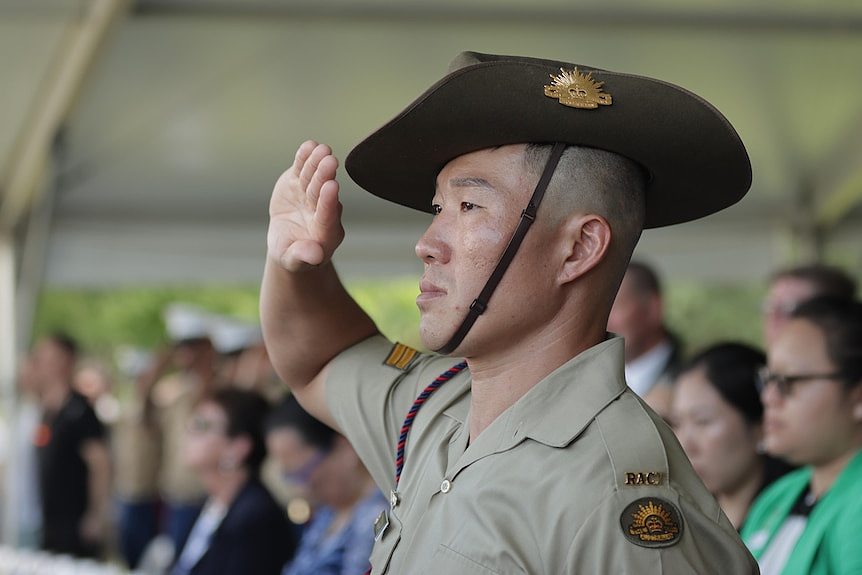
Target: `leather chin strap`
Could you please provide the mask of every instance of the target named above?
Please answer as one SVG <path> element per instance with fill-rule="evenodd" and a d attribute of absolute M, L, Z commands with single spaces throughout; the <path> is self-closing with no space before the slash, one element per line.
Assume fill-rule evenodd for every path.
<path fill-rule="evenodd" d="M 507 246 L 496 266 L 479 295 L 471 304 L 467 315 L 448 343 L 434 351 L 446 355 L 452 353 L 461 343 L 477 319 L 487 308 L 489 300 L 515 256 L 526 234 L 536 217 L 536 213 L 567 144 L 556 142 L 553 147 L 540 179 L 526 208 L 522 211 L 520 221 Z"/>

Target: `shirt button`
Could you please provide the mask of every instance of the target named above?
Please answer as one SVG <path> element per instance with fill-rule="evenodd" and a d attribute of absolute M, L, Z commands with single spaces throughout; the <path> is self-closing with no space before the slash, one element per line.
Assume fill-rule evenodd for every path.
<path fill-rule="evenodd" d="M 449 492 L 451 488 L 451 482 L 448 480 L 444 480 L 441 484 L 440 488 L 441 492 L 445 494 Z"/>

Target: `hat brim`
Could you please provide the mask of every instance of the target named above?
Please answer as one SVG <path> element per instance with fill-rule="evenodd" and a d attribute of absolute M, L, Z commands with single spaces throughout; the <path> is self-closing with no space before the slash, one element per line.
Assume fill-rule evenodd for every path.
<path fill-rule="evenodd" d="M 644 77 L 601 70 L 572 64 L 524 59 L 503 59 L 466 66 L 449 74 L 425 92 L 396 117 L 361 142 L 349 154 L 344 165 L 354 181 L 363 188 L 385 200 L 430 213 L 437 174 L 451 159 L 478 150 L 507 144 L 559 142 L 602 149 L 628 157 L 643 166 L 650 176 L 647 188 L 645 228 L 653 228 L 689 221 L 717 212 L 741 200 L 751 185 L 751 168 L 747 152 L 735 130 L 722 114 L 702 98 L 673 84 Z M 612 104 L 594 109 L 578 109 L 565 106 L 542 91 L 561 67 L 592 73 L 593 79 L 603 83 L 602 90 L 613 96 Z"/>

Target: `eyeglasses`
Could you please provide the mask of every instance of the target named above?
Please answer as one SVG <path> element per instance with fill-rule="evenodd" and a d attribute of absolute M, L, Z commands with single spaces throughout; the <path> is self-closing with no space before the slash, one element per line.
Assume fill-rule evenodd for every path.
<path fill-rule="evenodd" d="M 764 302 L 761 308 L 763 315 L 768 316 L 788 318 L 794 313 L 799 306 L 799 302 Z"/>
<path fill-rule="evenodd" d="M 202 417 L 192 417 L 188 422 L 186 426 L 188 432 L 196 435 L 200 435 L 208 433 L 223 433 L 225 430 L 225 425 L 221 422 L 216 421 Z"/>
<path fill-rule="evenodd" d="M 759 370 L 756 380 L 756 385 L 759 393 L 764 393 L 769 384 L 774 383 L 778 392 L 782 397 L 786 397 L 790 396 L 795 385 L 799 383 L 816 380 L 841 380 L 845 376 L 841 373 L 817 374 L 803 374 L 789 375 L 771 372 L 768 368 L 764 367 Z"/>

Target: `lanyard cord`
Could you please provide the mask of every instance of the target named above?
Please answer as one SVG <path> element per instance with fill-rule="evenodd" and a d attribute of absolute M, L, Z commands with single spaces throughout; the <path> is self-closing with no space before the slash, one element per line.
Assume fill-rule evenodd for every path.
<path fill-rule="evenodd" d="M 397 445 L 395 464 L 396 464 L 395 483 L 395 490 L 397 490 L 404 464 L 404 456 L 406 440 L 412 426 L 417 413 L 422 406 L 437 389 L 467 367 L 466 361 L 462 361 L 449 369 L 437 377 L 434 381 L 427 385 L 414 401 L 408 412 L 402 425 Z"/>

